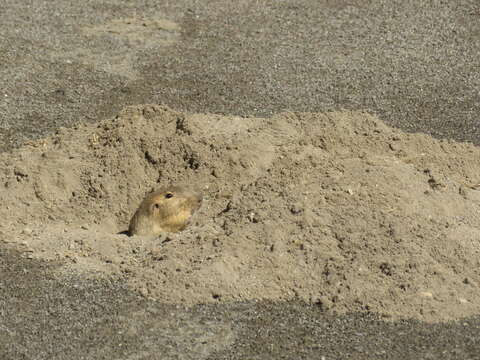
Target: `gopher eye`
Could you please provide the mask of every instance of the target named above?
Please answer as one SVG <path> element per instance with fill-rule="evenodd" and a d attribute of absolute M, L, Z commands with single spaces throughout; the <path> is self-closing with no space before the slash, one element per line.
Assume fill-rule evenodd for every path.
<path fill-rule="evenodd" d="M 173 194 L 172 193 L 168 193 L 165 195 L 166 196 L 164 197 L 168 199 L 173 197 Z"/>

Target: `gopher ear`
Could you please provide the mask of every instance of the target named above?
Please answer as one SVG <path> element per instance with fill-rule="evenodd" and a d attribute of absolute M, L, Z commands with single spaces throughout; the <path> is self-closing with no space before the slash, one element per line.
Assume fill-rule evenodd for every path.
<path fill-rule="evenodd" d="M 160 205 L 157 203 L 153 204 L 151 207 L 152 211 L 153 211 L 160 208 Z"/>

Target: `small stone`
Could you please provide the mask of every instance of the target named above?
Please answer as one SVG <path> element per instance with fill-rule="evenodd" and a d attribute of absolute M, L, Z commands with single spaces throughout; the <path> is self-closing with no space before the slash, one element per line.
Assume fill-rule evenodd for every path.
<path fill-rule="evenodd" d="M 169 239 L 166 233 L 163 233 L 159 234 L 157 238 L 160 243 L 164 243 L 169 242 Z"/>
<path fill-rule="evenodd" d="M 468 300 L 464 298 L 460 298 L 458 299 L 460 303 L 464 304 L 468 303 Z"/>
<path fill-rule="evenodd" d="M 150 254 L 152 258 L 152 260 L 157 261 L 162 261 L 166 259 L 167 259 L 167 255 L 163 254 L 162 253 L 161 249 L 157 248 L 155 248 L 150 251 Z"/>
<path fill-rule="evenodd" d="M 433 294 L 430 292 L 419 292 L 419 295 L 426 298 L 433 298 Z"/>
<path fill-rule="evenodd" d="M 300 214 L 303 210 L 300 206 L 296 205 L 292 205 L 290 209 L 290 212 L 295 215 Z"/>
<path fill-rule="evenodd" d="M 321 310 L 322 311 L 327 311 L 331 309 L 333 305 L 333 303 L 328 297 L 324 296 L 320 296 L 320 297 L 316 299 L 313 301 L 315 305 L 317 305 Z"/>
<path fill-rule="evenodd" d="M 28 172 L 23 168 L 19 166 L 16 166 L 14 169 L 14 175 L 15 175 L 20 178 L 28 177 Z"/>
<path fill-rule="evenodd" d="M 31 235 L 33 231 L 32 229 L 28 228 L 24 228 L 22 232 L 22 234 L 29 235 Z"/>

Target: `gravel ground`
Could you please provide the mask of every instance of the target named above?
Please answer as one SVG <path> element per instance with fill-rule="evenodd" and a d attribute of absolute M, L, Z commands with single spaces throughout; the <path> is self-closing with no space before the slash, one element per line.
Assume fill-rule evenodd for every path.
<path fill-rule="evenodd" d="M 321 111 L 328 109 L 369 109 L 386 121 L 407 131 L 421 131 L 438 136 L 479 143 L 480 71 L 480 7 L 477 1 L 442 2 L 364 1 L 211 1 L 207 3 L 190 0 L 153 2 L 85 1 L 78 3 L 66 1 L 46 2 L 3 0 L 0 10 L 0 150 L 6 150 L 49 133 L 57 127 L 98 120 L 113 115 L 128 104 L 162 103 L 180 110 L 262 116 L 284 110 Z M 0 245 L 0 357 L 4 359 L 145 359 L 173 358 L 218 359 L 340 358 L 371 359 L 479 359 L 479 317 L 453 323 L 433 325 L 409 321 L 386 323 L 369 314 L 334 317 L 300 303 L 243 303 L 191 308 L 169 307 L 139 298 L 115 282 L 83 279 L 73 274 L 67 282 L 56 277 L 57 265 L 25 259 L 5 245 Z"/>
<path fill-rule="evenodd" d="M 3 249 L 0 255 L 0 297 L 2 321 L 0 325 L 0 354 L 3 359 L 240 359 L 477 359 L 480 352 L 480 317 L 444 324 L 425 324 L 415 321 L 384 322 L 371 314 L 355 314 L 335 317 L 324 313 L 320 307 L 296 303 L 235 303 L 187 308 L 163 305 L 146 300 L 129 292 L 121 283 L 103 281 L 86 281 L 74 275 L 69 282 L 57 281 L 54 264 L 47 264 L 24 258 L 14 251 Z"/>

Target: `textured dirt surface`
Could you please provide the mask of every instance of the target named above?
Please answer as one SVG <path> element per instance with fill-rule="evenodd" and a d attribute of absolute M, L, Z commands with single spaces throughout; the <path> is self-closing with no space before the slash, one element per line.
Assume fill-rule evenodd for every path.
<path fill-rule="evenodd" d="M 88 280 L 75 274 L 67 281 L 56 276 L 58 264 L 41 262 L 2 247 L 0 255 L 0 268 L 2 275 L 0 290 L 2 317 L 0 343 L 0 353 L 3 359 L 155 359 L 163 358 L 186 359 L 322 359 L 431 359 L 440 356 L 444 359 L 475 359 L 480 351 L 478 337 L 480 320 L 475 317 L 458 322 L 427 324 L 409 320 L 386 322 L 371 314 L 361 313 L 330 317 L 321 307 L 308 305 L 301 302 L 258 302 L 199 305 L 188 308 L 178 305 L 166 305 L 147 300 L 126 289 L 121 282 Z"/>
<path fill-rule="evenodd" d="M 197 1 L 153 2 L 88 1 L 24 2 L 5 0 L 0 9 L 0 81 L 0 147 L 3 151 L 55 132 L 58 127 L 111 118 L 128 104 L 162 103 L 180 111 L 267 116 L 287 110 L 323 112 L 342 109 L 375 111 L 383 121 L 408 131 L 422 131 L 440 137 L 479 142 L 478 112 L 479 96 L 479 9 L 477 1 L 434 2 L 373 1 L 367 2 L 298 1 L 294 2 L 210 1 L 207 5 Z M 71 257 L 65 258 L 67 244 L 59 241 L 58 255 L 47 247 L 28 245 L 35 236 L 46 244 L 54 244 L 53 237 L 62 238 L 61 227 L 81 241 L 123 226 L 127 208 L 111 222 L 85 224 L 91 214 L 64 226 L 63 219 L 73 214 L 58 214 L 58 206 L 69 200 L 67 192 L 48 205 L 57 212 L 59 228 L 52 229 L 55 217 L 44 219 L 48 232 L 22 222 L 4 223 L 4 227 L 14 226 L 24 234 L 1 235 L 0 256 L 0 357 L 7 359 L 66 359 L 97 358 L 142 359 L 173 358 L 284 358 L 427 359 L 431 358 L 474 359 L 480 351 L 478 347 L 478 316 L 432 326 L 422 321 L 381 321 L 366 311 L 333 318 L 329 310 L 346 310 L 349 305 L 339 295 L 339 302 L 295 300 L 231 302 L 223 294 L 208 306 L 195 305 L 191 308 L 157 302 L 151 298 L 161 296 L 156 277 L 151 283 L 128 272 L 122 280 L 115 280 L 115 254 L 94 244 L 92 253 L 80 254 L 76 244 L 70 251 Z M 421 292 L 429 311 L 435 305 L 438 312 L 402 314 L 439 320 L 440 298 L 451 304 L 457 297 L 460 303 L 448 308 L 444 318 L 454 318 L 464 311 L 474 311 L 467 295 L 474 278 L 467 278 L 459 295 L 442 291 L 455 288 L 464 268 L 448 268 L 449 264 L 465 256 L 458 250 L 467 249 L 475 233 L 459 219 L 446 219 L 445 214 L 460 210 L 455 208 L 434 211 L 443 221 L 467 236 L 452 253 L 430 253 L 427 247 L 418 250 L 448 269 L 427 275 L 423 285 L 446 274 L 446 285 Z M 474 179 L 458 189 L 465 201 L 458 203 L 452 192 L 460 180 L 442 167 L 439 173 L 412 176 L 418 186 L 433 177 L 432 186 L 449 178 L 446 190 L 441 185 L 434 191 L 431 205 L 449 195 L 459 204 L 472 203 Z M 47 188 L 64 186 L 46 180 L 46 173 L 34 172 L 38 195 L 45 196 L 43 203 L 35 195 L 22 197 L 42 210 L 50 195 Z M 394 285 L 406 271 L 403 263 L 381 265 L 380 289 L 386 280 Z M 102 180 L 87 173 L 81 178 L 93 180 L 91 194 L 82 193 L 85 201 L 96 196 L 92 210 L 102 214 L 100 197 Z M 194 231 L 205 231 L 206 220 L 213 219 L 208 206 L 184 235 L 191 240 Z M 263 219 L 247 212 L 248 223 L 226 222 L 232 231 L 252 226 L 263 227 Z M 159 270 L 156 248 L 150 255 L 129 257 L 146 263 L 127 267 L 144 271 L 150 261 Z M 160 249 L 174 255 L 187 244 L 165 238 Z M 235 219 L 246 211 L 232 198 L 231 209 L 222 216 Z M 407 227 L 390 232 L 410 235 L 427 231 Z M 336 288 L 349 295 L 346 284 L 357 275 L 351 275 Z M 295 217 L 310 225 L 311 215 L 300 211 Z M 383 309 L 375 299 L 376 311 L 385 314 L 393 308 L 390 302 Z M 263 186 L 260 195 L 272 194 L 275 189 Z M 173 275 L 176 280 L 192 281 L 181 273 Z M 293 212 L 313 206 L 300 202 Z M 289 253 L 289 260 L 301 260 L 303 255 Z M 17 248 L 19 236 L 26 239 L 18 251 L 8 248 Z M 67 178 L 63 184 L 86 185 Z M 34 257 L 61 259 L 45 262 Z M 440 227 L 440 234 L 448 236 L 448 229 Z M 16 217 L 12 211 L 5 216 L 11 220 Z M 13 158 L 17 165 L 29 162 Z M 134 192 L 140 198 L 147 189 Z M 426 197 L 420 196 L 418 203 L 425 204 Z M 102 250 L 112 258 L 101 258 Z M 391 247 L 398 252 L 402 244 Z M 80 160 L 70 159 L 71 166 Z M 440 243 L 442 252 L 449 249 Z M 291 244 L 297 250 L 302 244 Z M 419 270 L 426 271 L 432 263 Z"/>
<path fill-rule="evenodd" d="M 0 214 L 3 220 L 0 229 L 9 242 L 24 245 L 29 256 L 57 260 L 67 258 L 84 272 L 101 271 L 115 277 L 122 276 L 141 294 L 164 303 L 191 305 L 203 303 L 260 300 L 299 300 L 341 313 L 368 310 L 390 318 L 411 317 L 431 321 L 443 321 L 478 314 L 480 231 L 480 149 L 468 144 L 435 140 L 425 135 L 407 134 L 389 127 L 375 117 L 362 112 L 284 113 L 268 118 L 246 118 L 180 113 L 161 106 L 129 107 L 113 119 L 71 129 L 61 129 L 52 137 L 40 140 L 0 157 L 0 200 L 4 206 Z M 188 232 L 154 238 L 121 235 L 144 195 L 150 190 L 179 182 L 202 190 L 206 200 Z"/>

